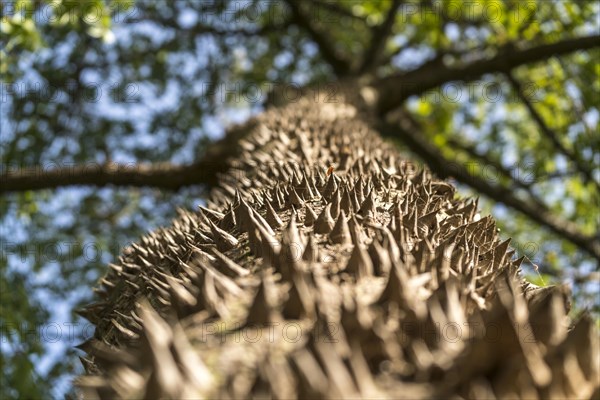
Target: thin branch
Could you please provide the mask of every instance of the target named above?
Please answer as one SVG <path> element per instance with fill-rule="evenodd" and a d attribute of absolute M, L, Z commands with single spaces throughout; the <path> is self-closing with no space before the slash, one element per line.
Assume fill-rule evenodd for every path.
<path fill-rule="evenodd" d="M 389 37 L 392 33 L 392 31 L 398 10 L 403 1 L 399 0 L 393 0 L 384 22 L 380 25 L 373 29 L 371 41 L 369 48 L 366 51 L 363 58 L 363 62 L 359 70 L 359 74 L 363 74 L 374 70 L 380 63 L 385 46 L 386 43 Z"/>
<path fill-rule="evenodd" d="M 391 63 L 396 56 L 397 56 L 407 49 L 408 49 L 415 45 L 410 40 L 405 43 L 394 50 L 389 54 L 385 55 L 381 61 L 380 60 L 380 65 L 387 65 Z"/>
<path fill-rule="evenodd" d="M 524 92 L 521 84 L 510 71 L 506 75 L 522 103 L 524 104 L 528 111 L 543 133 L 550 141 L 554 147 L 565 155 L 585 178 L 587 182 L 593 182 L 599 190 L 600 186 L 593 178 L 592 170 L 583 163 L 581 161 L 577 154 L 564 146 L 561 142 L 558 136 L 545 122 L 540 114 L 529 100 Z"/>
<path fill-rule="evenodd" d="M 187 30 L 191 33 L 196 35 L 205 34 L 211 34 L 224 37 L 233 36 L 237 35 L 247 37 L 255 37 L 262 36 L 267 34 L 280 32 L 283 28 L 284 29 L 291 24 L 287 21 L 280 25 L 275 25 L 269 24 L 253 30 L 237 28 L 239 29 L 221 29 L 213 26 L 197 25 L 188 29 L 178 28 L 181 30 Z"/>
<path fill-rule="evenodd" d="M 466 20 L 462 18 L 458 19 L 454 18 L 450 19 L 446 13 L 441 14 L 442 31 L 447 24 L 452 23 L 464 29 L 464 28 L 473 26 L 480 27 L 488 22 L 485 18 L 473 19 Z M 446 55 L 450 55 L 459 56 L 477 51 L 482 51 L 486 48 L 479 48 L 475 47 L 464 50 L 460 50 L 451 48 L 442 48 L 438 49 L 438 54 L 434 57 L 440 59 Z M 383 59 L 379 63 L 379 65 L 387 65 L 391 63 L 394 58 L 405 50 L 414 46 L 414 44 L 410 38 L 406 43 L 399 47 L 391 53 L 386 55 L 382 55 Z M 433 4 L 427 4 L 424 2 L 411 5 L 419 8 L 418 13 L 434 12 L 431 8 Z M 464 43 L 460 42 L 453 44 L 455 45 L 460 45 Z"/>
<path fill-rule="evenodd" d="M 334 13 L 342 16 L 351 18 L 366 24 L 366 18 L 362 16 L 355 15 L 352 11 L 347 9 L 343 7 L 338 3 L 330 1 L 326 1 L 310 0 L 310 1 L 314 6 L 322 8 Z"/>
<path fill-rule="evenodd" d="M 533 193 L 530 191 L 535 181 L 524 181 L 513 176 L 512 170 L 504 168 L 500 162 L 496 160 L 492 160 L 477 152 L 473 147 L 451 138 L 446 142 L 450 145 L 468 154 L 472 157 L 496 168 L 498 172 L 507 178 L 510 178 L 515 186 L 515 189 L 520 188 L 526 191 L 539 206 L 547 209 L 548 207 Z M 577 175 L 577 170 L 569 169 L 565 171 L 555 171 L 551 173 L 536 173 L 535 178 L 548 180 L 561 179 Z"/>
<path fill-rule="evenodd" d="M 506 72 L 519 66 L 547 59 L 551 57 L 600 46 L 600 35 L 564 40 L 556 43 L 546 44 L 523 50 L 515 49 L 512 44 L 507 45 L 500 48 L 497 55 L 488 59 L 476 61 L 461 67 L 450 67 L 442 64 L 437 66 L 426 65 L 416 70 L 401 74 L 397 74 L 381 79 L 374 85 L 379 95 L 377 110 L 380 116 L 399 106 L 410 96 L 420 94 L 448 82 L 459 80 L 465 82 L 474 80 L 487 73 Z"/>
<path fill-rule="evenodd" d="M 350 70 L 350 62 L 344 59 L 335 48 L 332 42 L 329 38 L 314 25 L 310 17 L 306 16 L 301 9 L 301 3 L 296 0 L 288 0 L 287 3 L 292 12 L 292 22 L 297 24 L 298 26 L 306 31 L 319 48 L 320 53 L 326 62 L 331 66 L 338 78 L 345 76 Z"/>
<path fill-rule="evenodd" d="M 547 209 L 547 207 L 531 190 L 532 182 L 526 182 L 514 176 L 511 170 L 505 168 L 498 160 L 494 160 L 476 151 L 474 147 L 463 142 L 449 137 L 447 143 L 454 148 L 464 152 L 474 159 L 480 161 L 486 165 L 492 166 L 497 171 L 504 177 L 508 179 L 513 183 L 514 187 L 524 190 L 538 206 Z"/>
<path fill-rule="evenodd" d="M 195 35 L 200 35 L 209 34 L 221 37 L 236 36 L 253 37 L 262 36 L 271 33 L 278 32 L 290 25 L 290 21 L 285 21 L 280 24 L 267 24 L 253 29 L 241 28 L 220 28 L 215 26 L 202 23 L 198 23 L 190 27 L 185 28 L 181 26 L 173 19 L 163 19 L 156 21 L 149 17 L 148 18 L 149 21 L 160 23 L 163 27 L 174 29 L 183 33 L 189 33 Z"/>
<path fill-rule="evenodd" d="M 591 127 L 589 126 L 584 117 L 584 110 L 582 110 L 582 106 L 585 110 L 586 107 L 582 100 L 575 102 L 574 97 L 568 96 L 567 100 L 568 100 L 572 108 L 575 112 L 578 119 L 581 122 L 586 133 L 590 138 L 594 136 L 595 133 L 593 132 Z M 571 79 L 578 79 L 581 83 L 581 77 L 572 70 L 572 65 L 564 62 L 564 60 L 558 59 L 558 62 L 561 66 L 563 70 L 570 72 Z"/>
<path fill-rule="evenodd" d="M 564 220 L 548 211 L 517 198 L 507 189 L 498 185 L 493 185 L 469 173 L 465 167 L 447 160 L 436 147 L 426 141 L 420 128 L 412 119 L 407 117 L 403 112 L 397 112 L 397 123 L 379 121 L 377 128 L 382 135 L 401 139 L 408 147 L 425 161 L 434 173 L 443 178 L 451 177 L 470 186 L 479 192 L 520 212 L 539 224 L 544 226 L 578 246 L 600 261 L 600 239 L 588 236 L 581 232 L 576 224 L 570 221 Z"/>

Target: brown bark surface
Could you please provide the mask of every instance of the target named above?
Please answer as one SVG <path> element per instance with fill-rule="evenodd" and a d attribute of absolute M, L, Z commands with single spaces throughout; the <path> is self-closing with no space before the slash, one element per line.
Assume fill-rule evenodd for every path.
<path fill-rule="evenodd" d="M 589 318 L 568 319 L 569 293 L 566 287 L 537 288 L 523 281 L 508 240 L 499 239 L 493 218 L 479 214 L 476 201 L 456 198 L 452 185 L 432 177 L 428 171 L 417 171 L 371 129 L 360 99 L 351 96 L 330 102 L 308 95 L 295 103 L 269 110 L 257 118 L 251 132 L 239 142 L 240 157 L 231 160 L 229 172 L 221 176 L 207 207 L 196 212 L 184 211 L 172 226 L 150 233 L 125 252 L 100 283 L 98 302 L 87 307 L 83 315 L 97 325 L 95 337 L 81 346 L 88 354 L 82 359 L 87 372 L 77 383 L 87 397 L 121 398 L 331 398 L 588 398 L 598 391 L 600 369 L 597 331 Z"/>

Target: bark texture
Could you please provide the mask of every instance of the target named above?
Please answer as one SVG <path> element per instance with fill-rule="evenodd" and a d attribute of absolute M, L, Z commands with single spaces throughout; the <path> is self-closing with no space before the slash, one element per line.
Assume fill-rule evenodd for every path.
<path fill-rule="evenodd" d="M 99 300 L 81 313 L 96 325 L 95 337 L 80 347 L 88 354 L 81 359 L 88 373 L 77 381 L 86 398 L 247 398 L 251 397 L 300 398 L 586 398 L 597 394 L 600 375 L 598 333 L 589 317 L 568 319 L 569 295 L 567 287 L 538 288 L 520 279 L 521 259 L 515 260 L 508 240 L 499 240 L 493 218 L 479 215 L 476 201 L 456 198 L 452 185 L 432 177 L 428 171 L 417 171 L 371 129 L 360 99 L 351 95 L 330 104 L 309 94 L 297 102 L 262 113 L 248 136 L 239 142 L 241 152 L 212 194 L 208 206 L 195 212 L 183 211 L 171 226 L 150 233 L 126 251 L 110 269 L 98 290 Z"/>

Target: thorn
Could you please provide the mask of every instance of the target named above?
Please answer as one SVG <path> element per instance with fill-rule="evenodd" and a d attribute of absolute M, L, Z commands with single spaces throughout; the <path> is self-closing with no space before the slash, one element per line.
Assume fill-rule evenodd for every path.
<path fill-rule="evenodd" d="M 272 227 L 276 229 L 284 225 L 282 221 L 269 202 L 266 202 L 266 220 L 269 224 Z"/>
<path fill-rule="evenodd" d="M 366 218 L 370 216 L 374 216 L 376 210 L 375 207 L 375 202 L 373 190 L 371 190 L 371 191 L 363 203 L 358 212 L 358 214 Z"/>
<path fill-rule="evenodd" d="M 330 202 L 331 204 L 331 214 L 334 219 L 338 217 L 340 211 L 340 207 L 341 199 L 340 189 L 338 188 L 335 193 L 334 193 Z"/>
<path fill-rule="evenodd" d="M 257 224 L 257 228 L 260 236 L 259 236 L 261 244 L 260 250 L 265 266 L 271 266 L 276 267 L 277 258 L 279 254 L 280 244 L 275 237 L 268 232 L 263 226 Z"/>
<path fill-rule="evenodd" d="M 378 276 L 382 276 L 388 272 L 391 266 L 391 255 L 388 250 L 383 247 L 375 237 L 371 244 L 367 250 L 373 262 L 374 266 L 374 273 Z"/>
<path fill-rule="evenodd" d="M 329 237 L 332 243 L 346 245 L 352 243 L 352 240 L 347 222 L 344 211 L 342 210 L 332 230 L 329 235 Z"/>
<path fill-rule="evenodd" d="M 298 187 L 297 185 L 297 191 L 299 195 L 306 199 L 311 199 L 314 197 L 309 180 L 309 177 L 305 174 L 307 173 L 303 173 L 303 177 L 302 182 Z"/>
<path fill-rule="evenodd" d="M 308 239 L 308 241 L 306 247 L 302 256 L 303 260 L 304 260 L 310 263 L 315 263 L 319 261 L 318 256 L 318 247 L 315 241 L 315 237 L 311 234 Z"/>
<path fill-rule="evenodd" d="M 355 216 L 356 215 L 352 215 L 349 222 L 349 229 L 351 234 L 352 242 L 355 246 L 361 245 L 363 241 L 363 238 L 362 229 L 360 225 Z"/>
<path fill-rule="evenodd" d="M 363 175 L 360 175 L 354 186 L 353 191 L 356 196 L 357 199 L 360 203 L 364 202 L 365 197 L 363 193 L 364 183 Z"/>
<path fill-rule="evenodd" d="M 344 187 L 342 195 L 341 196 L 340 209 L 344 211 L 345 213 L 349 215 L 353 209 L 352 206 L 352 200 L 351 200 L 349 192 Z"/>
<path fill-rule="evenodd" d="M 329 201 L 336 190 L 338 190 L 338 186 L 335 179 L 335 174 L 331 173 L 328 178 L 327 183 L 323 190 L 322 195 L 327 201 Z"/>
<path fill-rule="evenodd" d="M 301 237 L 300 231 L 297 225 L 297 214 L 294 209 L 292 213 L 287 227 L 284 232 L 285 236 L 289 239 L 289 243 L 295 245 L 302 247 L 303 243 Z"/>
<path fill-rule="evenodd" d="M 305 211 L 304 226 L 308 227 L 313 226 L 317 218 L 317 216 L 313 209 L 307 204 L 309 203 L 305 204 Z"/>
<path fill-rule="evenodd" d="M 237 226 L 236 214 L 235 213 L 232 205 L 229 206 L 229 210 L 228 212 L 220 222 L 219 224 L 220 228 L 221 228 L 227 231 Z"/>
<path fill-rule="evenodd" d="M 227 232 L 217 227 L 213 222 L 209 220 L 209 225 L 218 249 L 221 251 L 227 251 L 237 246 L 239 242 L 236 238 Z"/>
<path fill-rule="evenodd" d="M 224 254 L 213 248 L 212 252 L 215 257 L 219 263 L 223 267 L 219 271 L 230 277 L 235 278 L 240 277 L 247 276 L 251 273 L 248 270 L 239 265 Z"/>
<path fill-rule="evenodd" d="M 249 309 L 246 319 L 246 325 L 253 325 L 251 324 L 262 325 L 269 324 L 274 321 L 273 314 L 273 309 L 267 296 L 268 289 L 266 281 L 267 278 L 263 272 L 261 278 L 259 287 L 252 304 Z"/>
<path fill-rule="evenodd" d="M 291 286 L 288 294 L 288 298 L 284 305 L 282 312 L 283 316 L 287 319 L 297 319 L 314 316 L 315 312 L 315 307 L 310 289 L 303 274 L 298 272 L 295 272 L 293 277 Z"/>
<path fill-rule="evenodd" d="M 405 273 L 401 270 L 399 265 L 395 265 L 395 262 L 391 267 L 387 281 L 383 291 L 382 292 L 379 297 L 377 304 L 381 304 L 392 301 L 398 304 L 402 304 L 404 301 L 404 284 L 407 278 Z"/>
<path fill-rule="evenodd" d="M 332 218 L 330 213 L 331 203 L 327 204 L 319 216 L 314 225 L 314 232 L 322 234 L 329 233 L 333 227 L 335 222 Z"/>
<path fill-rule="evenodd" d="M 267 231 L 269 235 L 274 236 L 275 234 L 273 230 L 266 220 L 256 211 L 249 206 L 249 209 L 252 216 L 252 221 L 257 224 L 259 225 Z"/>
<path fill-rule="evenodd" d="M 294 187 L 292 187 L 291 190 L 291 194 L 289 198 L 290 202 L 292 205 L 300 207 L 301 206 L 305 203 L 304 202 L 300 196 L 299 196 Z"/>
<path fill-rule="evenodd" d="M 212 210 L 202 206 L 199 206 L 199 208 L 203 214 L 205 214 L 211 221 L 216 222 L 220 221 L 224 216 L 224 214 L 217 211 Z"/>
<path fill-rule="evenodd" d="M 250 206 L 239 196 L 239 190 L 238 192 L 239 202 L 238 206 L 234 210 L 235 214 L 235 218 L 237 225 L 236 224 L 237 229 L 241 232 L 246 232 L 252 229 L 252 219 L 251 221 L 252 210 Z"/>
<path fill-rule="evenodd" d="M 373 275 L 373 264 L 366 250 L 360 245 L 355 245 L 353 249 L 349 260 L 346 266 L 345 271 L 354 275 L 360 278 L 364 278 Z"/>

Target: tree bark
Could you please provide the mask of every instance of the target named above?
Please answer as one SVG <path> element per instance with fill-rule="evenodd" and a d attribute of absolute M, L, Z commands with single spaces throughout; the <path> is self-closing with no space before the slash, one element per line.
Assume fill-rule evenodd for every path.
<path fill-rule="evenodd" d="M 271 109 L 256 119 L 257 124 L 239 144 L 239 156 L 231 161 L 229 170 L 212 193 L 208 208 L 182 214 L 170 227 L 150 233 L 126 251 L 101 282 L 98 301 L 81 312 L 97 326 L 94 338 L 80 346 L 87 354 L 82 358 L 87 374 L 77 381 L 85 396 L 105 398 L 202 397 L 352 398 L 551 397 L 589 398 L 598 388 L 600 350 L 593 322 L 585 316 L 573 322 L 572 329 L 565 322 L 570 297 L 566 287 L 539 288 L 520 280 L 520 259 L 515 261 L 508 240 L 499 239 L 493 218 L 479 214 L 475 201 L 456 199 L 454 187 L 425 171 L 416 171 L 371 129 L 373 119 L 356 86 L 349 85 L 335 102 L 316 101 L 312 95 L 286 106 Z"/>

